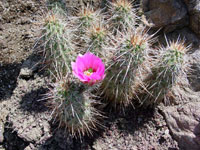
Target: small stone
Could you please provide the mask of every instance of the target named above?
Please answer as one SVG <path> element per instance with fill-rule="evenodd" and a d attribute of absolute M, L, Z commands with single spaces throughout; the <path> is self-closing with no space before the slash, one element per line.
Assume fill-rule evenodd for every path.
<path fill-rule="evenodd" d="M 34 72 L 38 69 L 38 67 L 39 57 L 32 55 L 34 56 L 30 56 L 27 60 L 26 59 L 22 65 L 19 76 L 23 79 L 28 79 L 32 77 Z"/>
<path fill-rule="evenodd" d="M 4 139 L 4 134 L 3 136 L 4 132 L 4 125 L 2 121 L 0 119 L 0 143 L 3 143 Z"/>
<path fill-rule="evenodd" d="M 30 146 L 28 146 L 23 150 L 31 150 Z"/>
<path fill-rule="evenodd" d="M 34 150 L 35 148 L 35 147 L 32 143 L 28 145 L 24 150 Z"/>
<path fill-rule="evenodd" d="M 50 131 L 50 127 L 48 123 L 46 122 L 44 123 L 43 124 L 44 132 L 46 133 Z"/>
<path fill-rule="evenodd" d="M 33 75 L 33 71 L 31 69 L 27 68 L 22 68 L 20 72 L 20 76 L 24 78 L 27 77 L 28 78 L 32 76 Z"/>
<path fill-rule="evenodd" d="M 165 131 L 165 135 L 169 135 L 169 130 L 167 128 Z"/>

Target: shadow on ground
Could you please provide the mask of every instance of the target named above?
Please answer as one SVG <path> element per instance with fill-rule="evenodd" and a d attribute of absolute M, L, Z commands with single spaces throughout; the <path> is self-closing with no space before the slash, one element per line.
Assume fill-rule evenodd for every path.
<path fill-rule="evenodd" d="M 44 94 L 47 93 L 48 89 L 46 88 L 41 87 L 41 88 L 34 90 L 33 90 L 30 92 L 25 94 L 20 103 L 20 109 L 24 110 L 25 111 L 39 113 L 47 111 L 48 109 L 46 105 L 46 100 L 41 100 L 44 98 Z"/>
<path fill-rule="evenodd" d="M 24 150 L 25 147 L 28 146 L 29 143 L 20 138 L 17 134 L 15 130 L 14 133 L 12 129 L 8 127 L 10 125 L 6 125 L 7 127 L 5 129 L 4 135 L 5 139 L 4 140 L 3 147 L 7 149 L 5 150 Z"/>
<path fill-rule="evenodd" d="M 20 70 L 21 64 L 15 63 L 11 64 L 7 64 L 3 65 L 0 64 L 0 101 L 3 100 L 10 98 L 13 92 L 17 85 L 17 80 Z"/>
<path fill-rule="evenodd" d="M 85 136 L 80 139 L 79 138 L 77 139 L 73 138 L 68 134 L 61 129 L 56 129 L 57 125 L 55 124 L 51 126 L 52 133 L 53 132 L 54 132 L 52 136 L 45 141 L 44 142 L 40 147 L 39 150 L 44 150 L 55 149 L 55 148 L 59 150 L 86 150 L 90 149 L 94 150 L 96 148 L 92 147 L 99 138 L 104 138 L 104 135 L 109 136 L 109 134 L 111 134 L 111 132 L 119 132 L 124 136 L 128 136 L 126 135 L 130 134 L 135 136 L 135 131 L 142 129 L 144 124 L 147 123 L 152 120 L 152 119 L 154 115 L 154 109 L 137 109 L 129 108 L 124 115 L 123 113 L 112 112 L 108 109 L 103 112 L 106 112 L 105 116 L 108 118 L 100 120 L 102 124 L 106 128 L 98 128 L 96 132 L 93 133 L 93 136 L 89 137 L 90 136 Z M 111 136 L 113 139 L 112 134 Z M 113 127 L 114 124 L 114 129 Z"/>

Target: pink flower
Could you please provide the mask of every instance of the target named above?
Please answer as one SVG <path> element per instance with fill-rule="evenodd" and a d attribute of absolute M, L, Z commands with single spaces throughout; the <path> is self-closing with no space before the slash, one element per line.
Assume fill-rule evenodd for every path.
<path fill-rule="evenodd" d="M 79 55 L 76 60 L 76 62 L 72 62 L 72 66 L 73 74 L 83 82 L 92 85 L 97 82 L 103 80 L 105 76 L 104 74 L 105 70 L 105 67 L 101 59 L 93 54 L 89 52 L 83 55 Z"/>

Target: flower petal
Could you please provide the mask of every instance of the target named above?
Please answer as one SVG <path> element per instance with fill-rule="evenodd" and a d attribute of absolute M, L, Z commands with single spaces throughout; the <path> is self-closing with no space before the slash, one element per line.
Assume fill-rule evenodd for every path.
<path fill-rule="evenodd" d="M 73 74 L 83 82 L 92 85 L 97 82 L 101 80 L 105 77 L 104 73 L 105 71 L 105 67 L 101 59 L 93 54 L 89 52 L 87 52 L 87 53 L 83 55 L 79 55 L 77 58 L 75 63 L 73 62 L 71 63 L 73 72 Z M 85 71 L 89 69 L 93 69 L 94 73 L 93 71 L 92 75 L 85 75 L 84 72 Z"/>

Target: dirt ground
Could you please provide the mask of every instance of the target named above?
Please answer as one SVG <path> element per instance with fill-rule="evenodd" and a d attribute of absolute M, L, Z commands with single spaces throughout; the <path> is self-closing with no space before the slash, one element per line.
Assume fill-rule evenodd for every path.
<path fill-rule="evenodd" d="M 39 23 L 41 18 L 45 11 L 45 2 L 38 0 L 0 0 L 0 140 L 2 135 L 4 139 L 0 145 L 0 150 L 80 150 L 152 150 L 179 150 L 179 147 L 176 141 L 172 137 L 164 119 L 158 108 L 152 109 L 135 109 L 131 108 L 127 110 L 126 114 L 112 113 L 106 111 L 107 118 L 102 121 L 105 127 L 95 132 L 93 137 L 84 136 L 82 140 L 74 139 L 67 134 L 63 134 L 62 130 L 56 128 L 49 119 L 50 111 L 45 105 L 45 101 L 38 101 L 47 90 L 47 77 L 44 72 L 41 72 L 39 67 L 34 70 L 33 74 L 26 78 L 20 75 L 20 71 L 23 67 L 22 64 L 27 61 L 33 63 L 38 61 L 40 57 L 34 54 L 32 49 L 35 41 L 38 37 L 40 27 Z"/>

